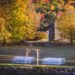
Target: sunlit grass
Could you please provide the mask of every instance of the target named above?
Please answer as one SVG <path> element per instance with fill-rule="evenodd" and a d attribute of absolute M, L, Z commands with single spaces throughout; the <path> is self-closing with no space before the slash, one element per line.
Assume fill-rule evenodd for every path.
<path fill-rule="evenodd" d="M 75 68 L 75 66 L 68 66 L 56 65 L 37 65 L 39 66 L 35 65 L 25 64 L 16 64 L 4 63 L 0 63 L 0 66 L 11 67 L 15 67 L 13 68 L 17 67 L 15 68 L 21 68 L 30 67 L 35 68 L 33 67 L 38 68 L 36 67 L 41 68 Z"/>

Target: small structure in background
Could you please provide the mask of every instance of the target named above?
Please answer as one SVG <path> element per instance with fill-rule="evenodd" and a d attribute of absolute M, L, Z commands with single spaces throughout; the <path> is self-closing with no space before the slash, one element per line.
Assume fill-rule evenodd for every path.
<path fill-rule="evenodd" d="M 43 58 L 42 60 L 42 64 L 47 65 L 60 65 L 65 64 L 65 58 L 53 58 L 49 57 L 47 58 Z"/>
<path fill-rule="evenodd" d="M 29 57 L 21 56 L 14 56 L 12 59 L 12 63 L 17 64 L 33 64 L 35 61 L 35 57 L 27 56 Z"/>
<path fill-rule="evenodd" d="M 26 50 L 26 55 L 24 55 L 28 58 L 29 57 L 29 53 L 32 51 L 35 51 L 36 53 L 36 63 L 38 67 L 39 63 L 39 55 L 40 49 L 36 48 L 34 48 L 34 47 L 31 43 L 28 48 Z"/>

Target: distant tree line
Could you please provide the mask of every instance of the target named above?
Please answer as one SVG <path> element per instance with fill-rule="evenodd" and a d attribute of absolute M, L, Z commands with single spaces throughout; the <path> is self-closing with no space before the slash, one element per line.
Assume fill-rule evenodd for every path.
<path fill-rule="evenodd" d="M 50 27 L 49 25 L 55 22 L 58 16 L 59 18 L 60 14 L 60 13 L 64 11 L 64 6 L 68 3 L 69 3 L 70 0 L 0 0 L 0 41 L 1 43 L 5 43 L 12 42 L 10 43 L 19 42 L 23 40 L 27 41 L 30 40 L 37 40 L 39 39 L 46 38 L 46 34 L 43 32 L 39 32 L 41 31 L 45 31 L 49 29 Z"/>

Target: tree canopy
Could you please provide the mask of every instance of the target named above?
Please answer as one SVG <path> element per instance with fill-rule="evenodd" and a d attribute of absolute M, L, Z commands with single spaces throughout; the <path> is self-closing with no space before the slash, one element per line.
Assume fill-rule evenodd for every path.
<path fill-rule="evenodd" d="M 51 24 L 55 22 L 57 17 L 59 17 L 61 14 L 65 9 L 64 10 L 65 4 L 66 6 L 69 2 L 70 4 L 72 0 L 32 0 L 35 5 L 36 9 L 36 12 L 41 14 L 41 19 L 40 26 L 40 30 L 48 30 L 51 26 Z"/>
<path fill-rule="evenodd" d="M 60 31 L 60 35 L 64 38 L 68 39 L 71 43 L 72 45 L 73 43 L 73 42 L 75 39 L 75 9 L 72 7 L 74 6 L 68 5 L 64 8 L 66 9 L 64 13 L 60 16 L 61 17 L 57 19 L 57 23 L 59 31 Z"/>
<path fill-rule="evenodd" d="M 16 41 L 27 40 L 32 40 L 36 38 L 39 36 L 36 37 L 36 36 L 38 32 L 38 30 L 42 30 L 43 31 L 48 30 L 51 26 L 55 22 L 57 17 L 59 17 L 64 10 L 64 6 L 66 8 L 68 7 L 66 6 L 69 2 L 71 0 L 0 0 L 0 30 L 1 28 L 0 33 L 0 41 L 2 38 L 2 42 L 3 40 L 4 42 L 8 40 L 7 39 L 14 41 L 12 42 Z"/>

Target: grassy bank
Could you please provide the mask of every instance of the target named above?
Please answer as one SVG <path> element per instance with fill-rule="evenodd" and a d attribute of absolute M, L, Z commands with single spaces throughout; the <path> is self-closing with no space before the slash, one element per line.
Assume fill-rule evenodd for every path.
<path fill-rule="evenodd" d="M 31 65 L 21 64 L 10 64 L 2 63 L 4 64 L 0 64 L 0 75 L 75 75 L 75 66 L 56 66 L 54 65 L 55 66 L 51 65 L 37 65 L 39 66 L 35 65 Z"/>

